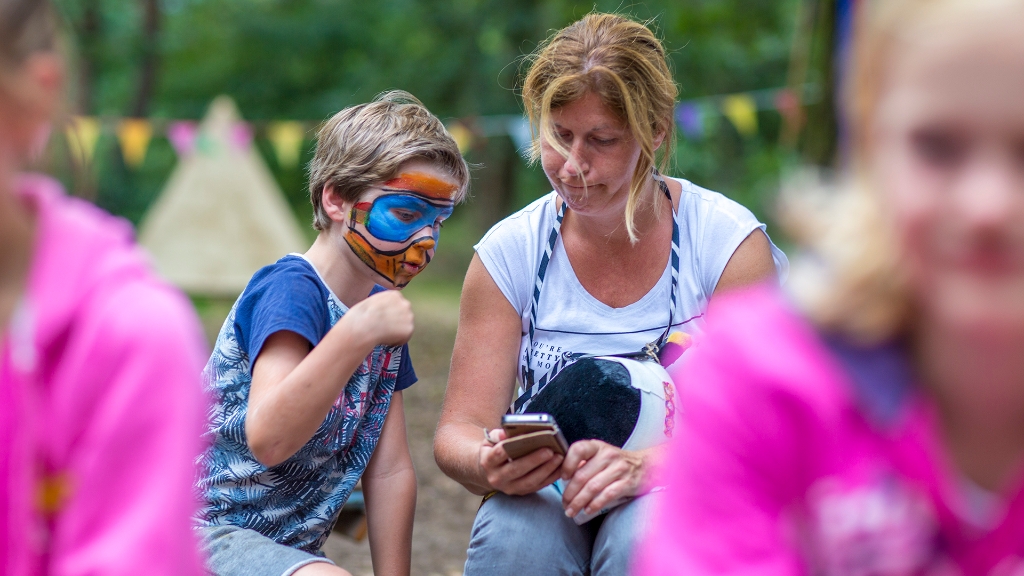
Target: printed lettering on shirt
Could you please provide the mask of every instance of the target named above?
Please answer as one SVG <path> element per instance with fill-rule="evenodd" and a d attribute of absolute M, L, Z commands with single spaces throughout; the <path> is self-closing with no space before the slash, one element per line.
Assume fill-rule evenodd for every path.
<path fill-rule="evenodd" d="M 816 573 L 829 576 L 872 576 L 928 573 L 938 563 L 935 541 L 938 525 L 934 511 L 926 495 L 908 485 L 892 472 L 876 472 L 856 483 L 831 477 L 817 481 L 808 492 L 809 536 L 817 557 L 809 559 L 816 565 Z"/>

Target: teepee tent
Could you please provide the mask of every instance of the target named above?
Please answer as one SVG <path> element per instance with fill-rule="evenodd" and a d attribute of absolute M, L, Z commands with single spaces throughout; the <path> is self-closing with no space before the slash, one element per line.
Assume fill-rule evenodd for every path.
<path fill-rule="evenodd" d="M 187 292 L 196 295 L 233 297 L 241 292 L 254 272 L 290 252 L 304 251 L 308 244 L 281 192 L 268 169 L 253 146 L 247 126 L 241 123 L 237 108 L 230 98 L 222 96 L 214 100 L 199 129 L 194 152 L 182 157 L 161 194 L 145 216 L 140 226 L 139 240 L 153 255 L 157 269 L 166 278 Z"/>

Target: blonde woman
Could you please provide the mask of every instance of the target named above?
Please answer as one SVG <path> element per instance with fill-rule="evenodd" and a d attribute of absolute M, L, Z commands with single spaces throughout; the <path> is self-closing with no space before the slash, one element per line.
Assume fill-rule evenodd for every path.
<path fill-rule="evenodd" d="M 687 181 L 659 176 L 671 153 L 673 134 L 672 112 L 677 91 L 667 65 L 663 46 L 646 26 L 614 14 L 592 14 L 554 34 L 534 55 L 523 88 L 524 105 L 539 136 L 533 150 L 554 190 L 496 225 L 478 244 L 464 284 L 459 327 L 445 402 L 435 441 L 435 455 L 440 468 L 475 494 L 488 495 L 476 518 L 465 571 L 466 575 L 541 573 L 576 574 L 623 574 L 631 541 L 649 497 L 641 497 L 581 526 L 571 519 L 581 512 L 593 515 L 617 499 L 642 495 L 656 448 L 631 452 L 594 439 L 574 442 L 564 458 L 545 448 L 511 461 L 501 444 L 500 420 L 512 403 L 521 411 L 527 395 L 547 382 L 569 354 L 635 351 L 667 332 L 700 333 L 707 301 L 722 291 L 773 279 L 787 266 L 785 256 L 770 243 L 763 226 L 742 206 Z"/>
<path fill-rule="evenodd" d="M 1024 197 L 1024 5 L 1019 0 L 890 0 L 863 3 L 847 106 L 854 154 L 849 183 L 823 212 L 810 241 L 825 272 L 792 299 L 766 288 L 729 296 L 714 306 L 708 336 L 680 373 L 685 380 L 716 382 L 684 390 L 685 428 L 667 461 L 671 485 L 634 574 L 649 576 L 702 574 L 825 575 L 998 575 L 1024 572 Z"/>

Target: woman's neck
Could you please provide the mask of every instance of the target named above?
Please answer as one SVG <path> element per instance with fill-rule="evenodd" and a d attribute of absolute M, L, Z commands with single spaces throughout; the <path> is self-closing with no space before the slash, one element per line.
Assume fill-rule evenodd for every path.
<path fill-rule="evenodd" d="M 1017 334 L 984 335 L 972 334 L 949 326 L 921 325 L 915 339 L 917 361 L 923 380 L 936 399 L 945 443 L 955 463 L 964 474 L 983 487 L 999 491 L 1020 472 L 1024 463 L 1024 346 L 1024 329 Z"/>
<path fill-rule="evenodd" d="M 658 188 L 656 183 L 651 179 L 647 188 L 641 195 L 634 214 L 634 233 L 640 241 L 632 242 L 625 224 L 625 205 L 619 210 L 612 210 L 599 214 L 580 214 L 567 210 L 566 221 L 572 234 L 591 241 L 599 241 L 610 247 L 635 248 L 658 227 L 665 215 L 671 212 L 672 202 L 667 200 Z"/>

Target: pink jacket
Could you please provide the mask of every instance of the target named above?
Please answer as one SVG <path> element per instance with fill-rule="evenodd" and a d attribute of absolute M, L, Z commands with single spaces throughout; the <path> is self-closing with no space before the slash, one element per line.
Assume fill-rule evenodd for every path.
<path fill-rule="evenodd" d="M 191 489 L 194 478 L 193 459 L 199 452 L 205 405 L 200 379 L 205 353 L 197 320 L 186 298 L 155 277 L 144 254 L 135 246 L 129 226 L 84 202 L 65 197 L 54 181 L 30 175 L 20 181 L 18 194 L 37 211 L 37 237 L 26 295 L 0 340 L 0 574 L 106 575 L 111 574 L 183 575 L 202 573 L 190 521 L 196 505 Z"/>
<path fill-rule="evenodd" d="M 1006 494 L 994 495 L 973 486 L 952 469 L 937 435 L 933 407 L 913 384 L 913 376 L 899 345 L 862 349 L 823 339 L 787 305 L 776 289 L 761 288 L 723 298 L 712 307 L 710 331 L 675 377 L 683 413 L 681 430 L 664 465 L 665 503 L 637 554 L 634 574 L 646 576 L 722 574 L 797 575 L 1023 574 L 1024 567 L 1024 499 L 1018 485 Z"/>

